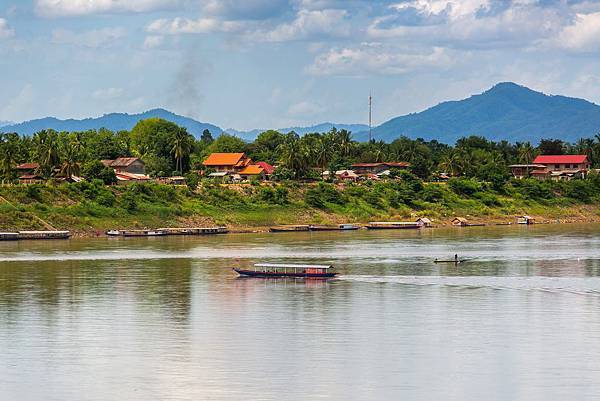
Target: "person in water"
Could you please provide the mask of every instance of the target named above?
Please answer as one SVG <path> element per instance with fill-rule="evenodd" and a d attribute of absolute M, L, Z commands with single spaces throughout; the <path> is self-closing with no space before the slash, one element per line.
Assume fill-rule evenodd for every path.
<path fill-rule="evenodd" d="M 454 257 L 455 263 L 458 263 L 459 261 L 458 256 L 456 253 Z"/>

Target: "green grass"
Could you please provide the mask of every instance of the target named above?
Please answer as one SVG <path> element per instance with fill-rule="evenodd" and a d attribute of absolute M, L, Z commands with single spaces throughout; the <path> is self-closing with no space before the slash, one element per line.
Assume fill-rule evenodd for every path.
<path fill-rule="evenodd" d="M 587 180 L 585 184 L 521 182 L 511 182 L 497 192 L 484 183 L 455 182 L 450 185 L 422 183 L 409 177 L 408 180 L 365 184 L 352 184 L 341 186 L 324 183 L 299 185 L 295 183 L 226 186 L 204 183 L 194 193 L 186 188 L 152 184 L 106 187 L 97 182 L 72 184 L 0 187 L 0 195 L 13 205 L 0 201 L 0 230 L 39 229 L 44 227 L 34 216 L 41 218 L 56 228 L 85 233 L 116 228 L 133 228 L 224 224 L 233 227 L 265 227 L 278 224 L 365 222 L 376 220 L 412 220 L 419 216 L 426 216 L 444 223 L 459 215 L 484 220 L 512 220 L 514 215 L 525 213 L 548 219 L 574 217 L 595 219 L 599 217 L 600 189 L 596 182 Z"/>

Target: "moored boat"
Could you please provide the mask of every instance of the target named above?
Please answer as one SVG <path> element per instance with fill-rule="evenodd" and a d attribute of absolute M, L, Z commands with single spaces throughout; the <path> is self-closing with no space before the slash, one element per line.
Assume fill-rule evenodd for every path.
<path fill-rule="evenodd" d="M 253 268 L 246 269 L 240 268 L 233 268 L 240 276 L 249 277 L 272 278 L 288 277 L 297 278 L 330 278 L 334 277 L 338 274 L 332 271 L 333 266 L 327 265 L 315 265 L 293 264 L 279 264 L 262 263 L 253 265 Z"/>
<path fill-rule="evenodd" d="M 353 224 L 338 224 L 336 225 L 311 225 L 310 228 L 311 231 L 344 231 L 357 230 L 361 228 L 360 226 Z"/>
<path fill-rule="evenodd" d="M 273 232 L 292 232 L 309 231 L 311 226 L 307 225 L 284 225 L 282 226 L 278 226 L 270 227 L 270 231 Z"/>
<path fill-rule="evenodd" d="M 417 229 L 422 227 L 421 223 L 415 222 L 369 222 L 366 227 L 369 229 Z"/>

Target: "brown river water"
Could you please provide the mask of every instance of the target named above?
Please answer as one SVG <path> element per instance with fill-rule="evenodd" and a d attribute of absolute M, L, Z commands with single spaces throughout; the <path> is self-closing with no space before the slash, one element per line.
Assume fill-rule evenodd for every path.
<path fill-rule="evenodd" d="M 262 234 L 136 239 L 79 239 L 56 241 L 0 243 L 0 401 L 296 400 L 600 400 L 600 225 L 542 225 L 527 227 L 484 227 L 381 231 Z M 230 268 L 262 261 L 333 264 L 341 275 L 333 280 L 239 279 Z M 453 257 L 455 253 L 470 260 L 460 265 L 435 265 L 432 259 Z"/>

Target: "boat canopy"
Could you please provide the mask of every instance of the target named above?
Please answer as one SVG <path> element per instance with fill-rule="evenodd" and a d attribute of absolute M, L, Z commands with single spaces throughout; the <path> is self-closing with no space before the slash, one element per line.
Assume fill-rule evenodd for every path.
<path fill-rule="evenodd" d="M 329 269 L 334 267 L 330 265 L 314 265 L 292 264 L 277 264 L 263 263 L 259 263 L 261 264 L 257 264 L 253 265 L 256 267 L 271 268 L 288 268 L 311 269 Z"/>

